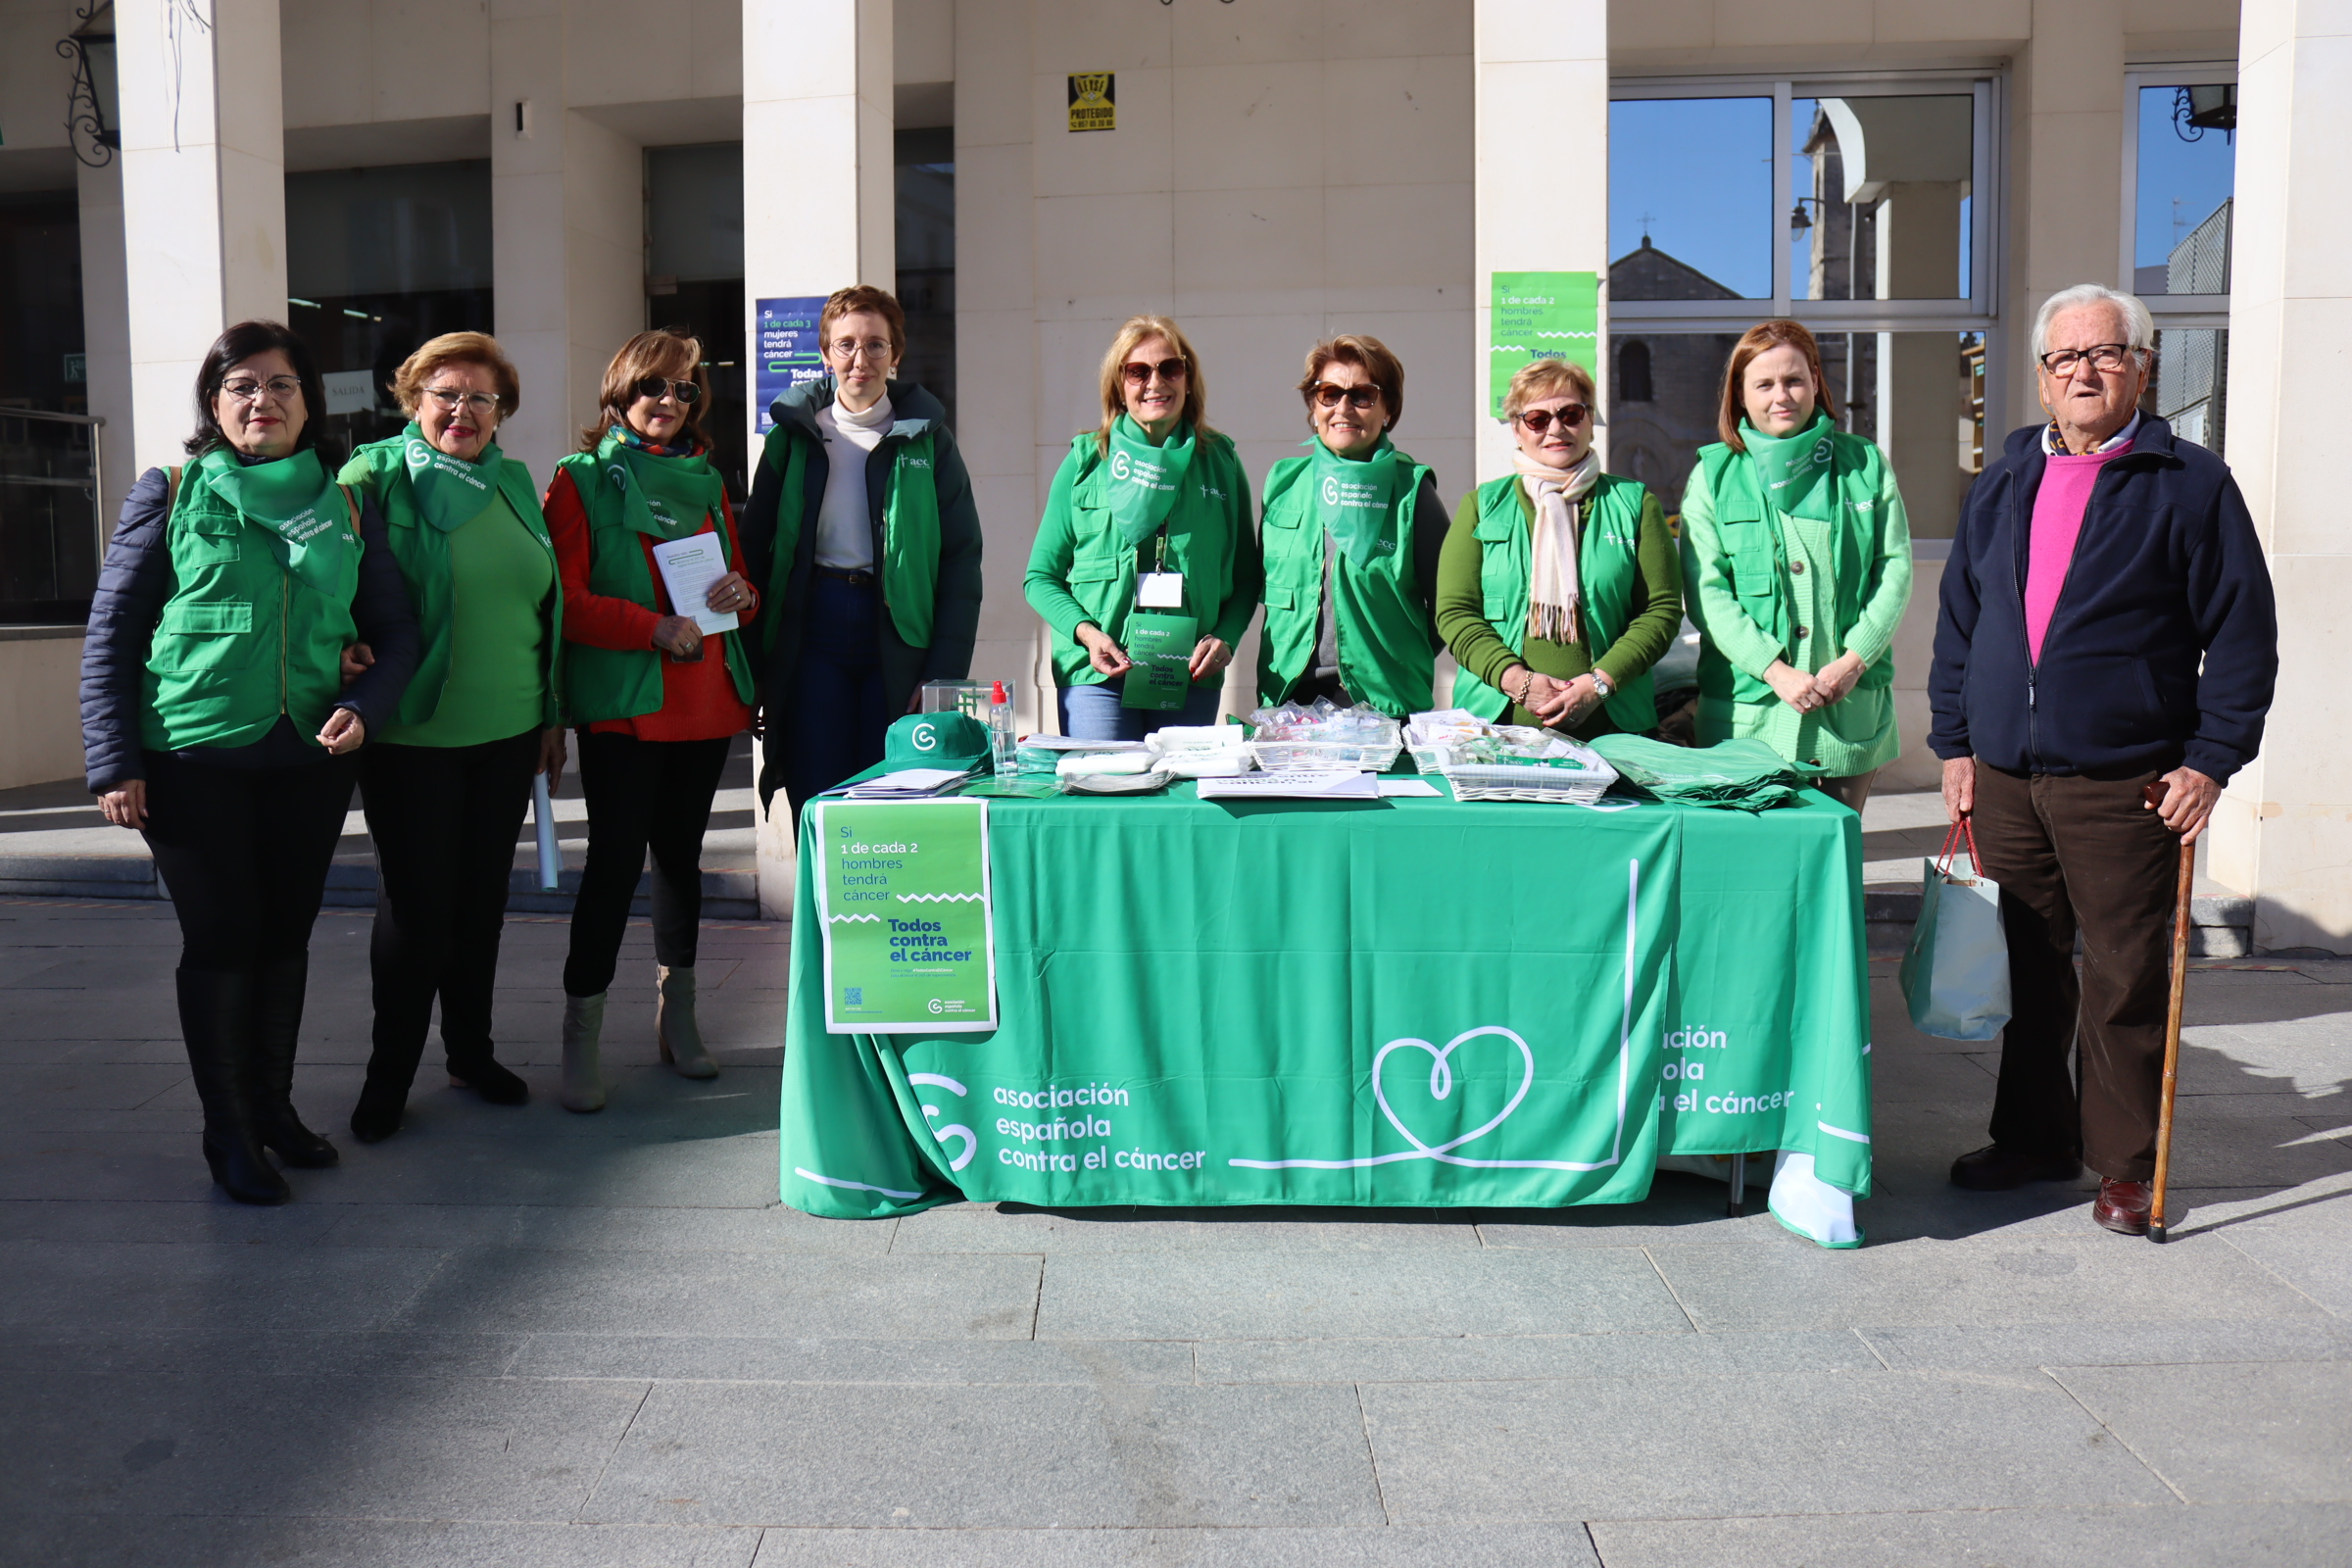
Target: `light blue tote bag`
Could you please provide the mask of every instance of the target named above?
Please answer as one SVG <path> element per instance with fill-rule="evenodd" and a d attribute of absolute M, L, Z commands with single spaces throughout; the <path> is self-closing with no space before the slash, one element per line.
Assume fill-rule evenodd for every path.
<path fill-rule="evenodd" d="M 1900 965 L 1899 980 L 1913 1024 L 1924 1033 L 1940 1038 L 1974 1042 L 1990 1041 L 2011 1017 L 2010 972 L 1997 883 L 1977 874 L 1980 863 L 1971 826 L 1965 817 L 1951 828 L 1938 856 L 1923 862 L 1922 906 L 1910 946 Z M 1964 873 L 1954 865 L 1965 838 Z"/>

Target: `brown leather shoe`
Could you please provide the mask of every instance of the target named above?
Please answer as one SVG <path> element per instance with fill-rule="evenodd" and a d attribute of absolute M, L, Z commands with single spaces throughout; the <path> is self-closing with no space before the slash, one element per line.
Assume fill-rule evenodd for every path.
<path fill-rule="evenodd" d="M 1959 1157 L 1951 1167 L 1950 1180 L 1955 1186 L 1974 1191 L 2008 1191 L 2030 1182 L 2074 1180 L 2082 1174 L 2080 1158 L 2072 1153 L 2038 1153 L 1994 1143 Z"/>
<path fill-rule="evenodd" d="M 2102 1179 L 2099 1196 L 2094 1202 L 2092 1216 L 2098 1225 L 2120 1234 L 2141 1236 L 2148 1232 L 2152 1200 L 2151 1183 Z"/>

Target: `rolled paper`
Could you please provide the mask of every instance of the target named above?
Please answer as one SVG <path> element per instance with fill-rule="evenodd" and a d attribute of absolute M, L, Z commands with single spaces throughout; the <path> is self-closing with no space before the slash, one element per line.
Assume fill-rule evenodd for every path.
<path fill-rule="evenodd" d="M 554 892 L 559 890 L 562 862 L 547 773 L 540 772 L 533 775 L 533 812 L 536 829 L 539 886 L 541 892 Z"/>

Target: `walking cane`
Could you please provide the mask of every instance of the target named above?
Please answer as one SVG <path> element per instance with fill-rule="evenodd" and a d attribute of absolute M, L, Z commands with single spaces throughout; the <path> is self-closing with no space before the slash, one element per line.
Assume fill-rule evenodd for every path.
<path fill-rule="evenodd" d="M 2180 846 L 2172 942 L 2170 983 L 2160 1112 L 2148 1233 L 2150 1241 L 2160 1245 L 2168 1241 L 2167 1193 L 2191 914 L 2194 844 L 2184 839 Z M 2150 784 L 2146 792 L 2150 806 L 2162 807 L 2161 786 Z"/>

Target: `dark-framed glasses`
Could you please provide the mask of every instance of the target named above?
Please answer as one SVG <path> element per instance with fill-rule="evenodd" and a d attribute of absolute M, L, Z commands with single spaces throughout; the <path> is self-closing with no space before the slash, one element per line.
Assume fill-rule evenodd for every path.
<path fill-rule="evenodd" d="M 1555 420 L 1566 430 L 1583 425 L 1591 416 L 1590 407 L 1577 403 L 1569 403 L 1555 410 L 1536 409 L 1525 410 L 1516 416 L 1518 421 L 1533 434 L 1543 435 Z"/>
<path fill-rule="evenodd" d="M 2043 354 L 2037 363 L 2051 375 L 2062 378 L 2071 375 L 2086 359 L 2095 370 L 2104 373 L 2113 373 L 2123 370 L 2139 351 L 2128 344 L 2112 343 L 2096 345 L 2082 349 L 2060 349 Z"/>
<path fill-rule="evenodd" d="M 1122 373 L 1128 385 L 1139 387 L 1149 384 L 1155 374 L 1164 383 L 1173 385 L 1184 382 L 1188 376 L 1188 367 L 1185 360 L 1180 357 L 1153 363 L 1133 360 L 1123 365 Z"/>
<path fill-rule="evenodd" d="M 1334 409 L 1344 400 L 1355 411 L 1366 412 L 1378 405 L 1383 397 L 1382 389 L 1376 385 L 1343 386 L 1326 381 L 1318 381 L 1310 391 L 1318 406 L 1325 409 Z"/>
<path fill-rule="evenodd" d="M 826 349 L 835 361 L 845 364 L 853 362 L 861 355 L 867 360 L 887 364 L 892 358 L 892 344 L 886 339 L 869 339 L 861 340 L 843 338 L 827 343 Z"/>
<path fill-rule="evenodd" d="M 659 402 L 666 395 L 673 395 L 679 404 L 690 406 L 699 401 L 703 391 L 697 382 L 690 380 L 676 380 L 657 375 L 649 375 L 638 380 L 632 388 L 639 399 Z"/>
<path fill-rule="evenodd" d="M 478 418 L 488 417 L 496 413 L 500 404 L 499 395 L 485 392 L 470 392 L 462 388 L 428 388 L 422 389 L 422 395 L 445 413 L 455 413 L 462 407 Z"/>
<path fill-rule="evenodd" d="M 250 405 L 257 404 L 267 397 L 282 403 L 289 402 L 300 396 L 302 388 L 298 378 L 290 375 L 279 375 L 265 379 L 249 376 L 243 376 L 223 382 L 220 390 L 229 397 Z"/>

